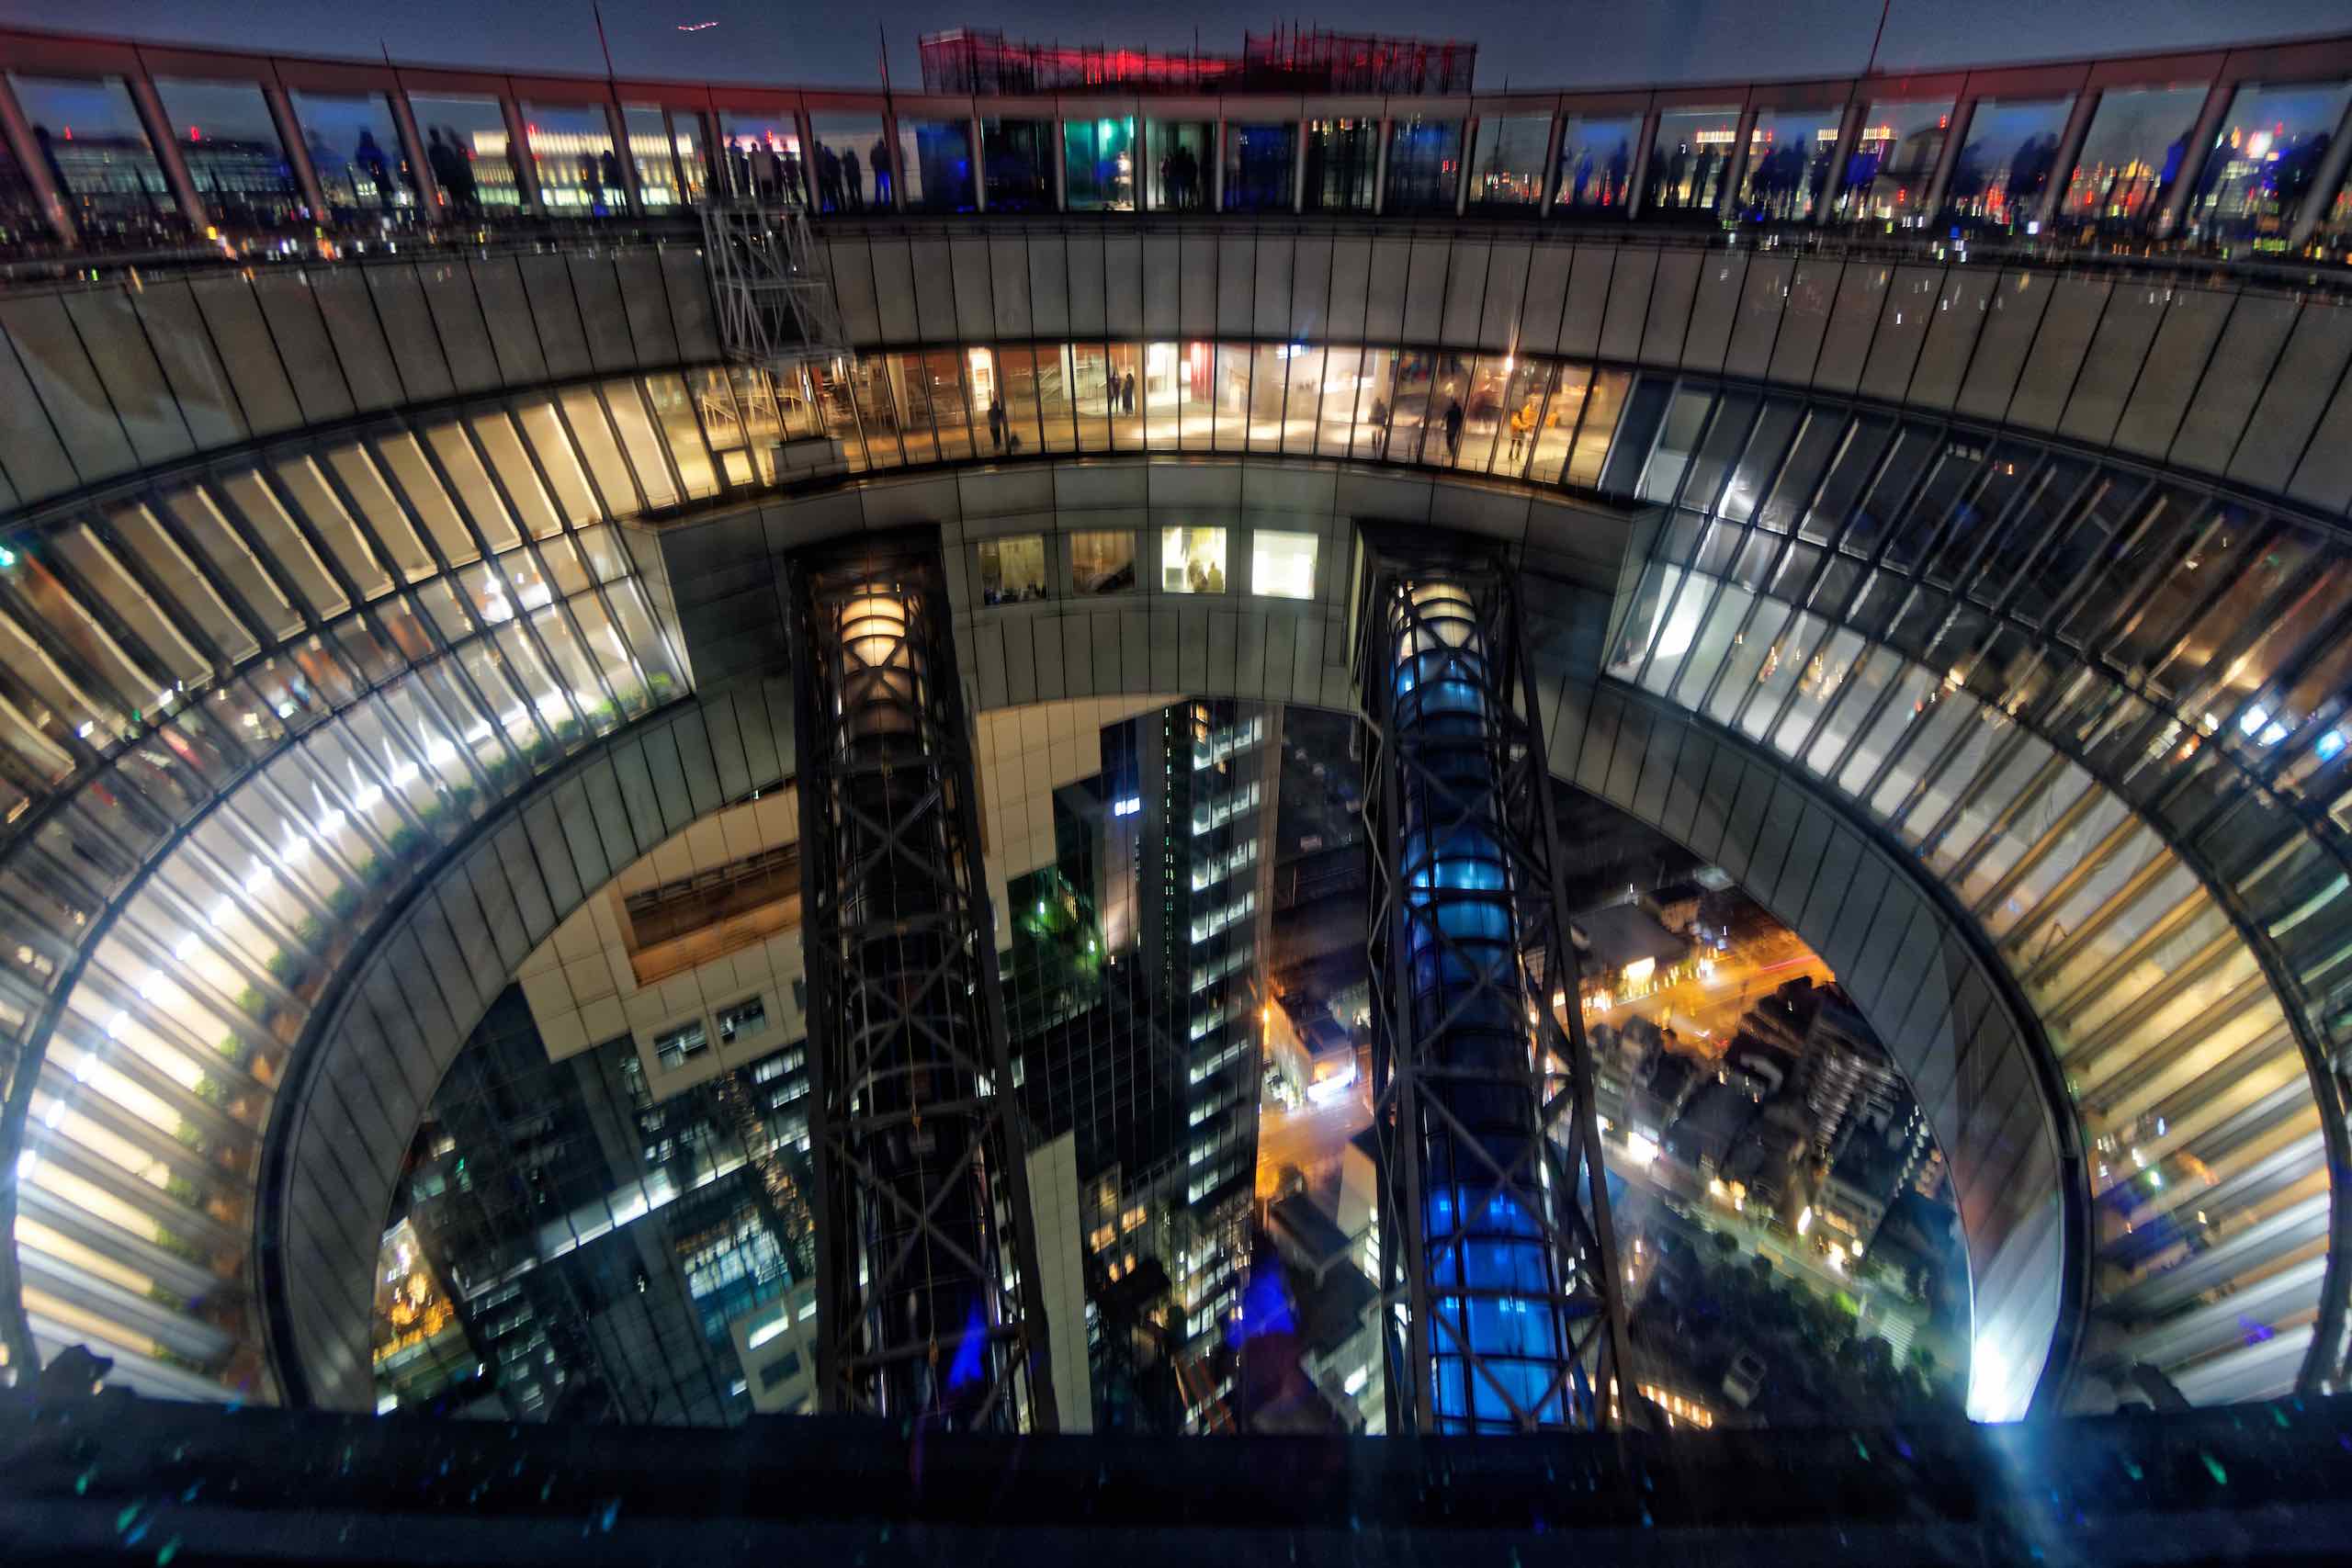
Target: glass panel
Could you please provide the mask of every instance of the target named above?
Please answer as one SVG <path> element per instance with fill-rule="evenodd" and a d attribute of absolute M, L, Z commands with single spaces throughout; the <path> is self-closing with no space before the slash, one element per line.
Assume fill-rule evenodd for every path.
<path fill-rule="evenodd" d="M 973 210 L 977 200 L 968 120 L 914 120 L 902 118 L 898 122 L 902 165 L 908 172 L 907 205 L 911 211 L 955 212 Z"/>
<path fill-rule="evenodd" d="M 634 167 L 642 203 L 647 211 L 669 209 L 691 200 L 679 189 L 678 165 L 688 156 L 699 157 L 676 149 L 668 134 L 666 112 L 658 106 L 624 106 L 623 114 L 629 158 Z M 680 117 L 691 125 L 691 115 Z"/>
<path fill-rule="evenodd" d="M 1591 371 L 1578 365 L 1559 365 L 1551 368 L 1549 389 L 1540 410 L 1538 424 L 1529 438 L 1528 477 L 1538 483 L 1556 483 L 1560 479 L 1590 384 Z"/>
<path fill-rule="evenodd" d="M 730 195 L 776 200 L 806 201 L 808 196 L 799 129 L 792 117 L 721 111 L 718 117 L 723 155 L 719 161 L 719 175 Z M 829 211 L 837 209 L 845 197 L 839 187 L 839 166 L 831 184 L 820 174 L 819 184 Z M 676 118 L 683 126 L 690 118 L 681 113 Z"/>
<path fill-rule="evenodd" d="M 1150 164 L 1147 196 L 1152 210 L 1193 210 L 1206 205 L 1216 130 L 1214 122 L 1151 119 L 1147 124 Z"/>
<path fill-rule="evenodd" d="M 2209 89 L 2201 84 L 2110 90 L 2102 95 L 2094 111 L 2082 148 L 2059 204 L 2058 216 L 2081 228 L 2114 233 L 2139 230 L 2161 210 L 2180 170 L 2188 141 Z"/>
<path fill-rule="evenodd" d="M 1287 385 L 1282 414 L 1281 450 L 1290 454 L 1311 455 L 1315 449 L 1325 381 L 1329 378 L 1329 352 L 1295 344 L 1280 346 L 1276 356 L 1287 361 Z M 1355 357 L 1350 354 L 1348 362 L 1352 365 Z"/>
<path fill-rule="evenodd" d="M 1305 211 L 1311 212 L 1369 211 L 1373 208 L 1378 151 L 1378 121 L 1360 118 L 1308 120 L 1305 155 Z"/>
<path fill-rule="evenodd" d="M 626 209 L 626 190 L 605 115 L 600 107 L 522 104 L 527 140 L 541 203 L 549 214 L 561 216 L 606 215 Z"/>
<path fill-rule="evenodd" d="M 1013 212 L 1052 210 L 1054 204 L 1053 121 L 992 118 L 982 121 L 987 204 L 990 210 Z"/>
<path fill-rule="evenodd" d="M 1393 213 L 1453 212 L 1461 171 L 1462 127 L 1458 120 L 1427 120 L 1417 117 L 1392 120 L 1384 210 Z"/>
<path fill-rule="evenodd" d="M 892 204 L 892 162 L 880 118 L 870 115 L 816 115 L 810 116 L 817 144 L 818 181 L 822 211 L 858 211 L 870 205 L 888 209 Z"/>
<path fill-rule="evenodd" d="M 1259 529 L 1252 532 L 1251 592 L 1258 595 L 1306 600 L 1315 597 L 1315 575 L 1319 539 L 1315 534 Z"/>
<path fill-rule="evenodd" d="M 1291 122 L 1265 124 L 1227 124 L 1224 207 L 1228 211 L 1290 210 L 1293 205 L 1297 127 Z"/>
<path fill-rule="evenodd" d="M 1080 531 L 1070 536 L 1072 589 L 1081 594 L 1111 593 L 1133 589 L 1136 580 L 1136 536 L 1128 530 L 1110 531 Z"/>
<path fill-rule="evenodd" d="M 0 138 L 0 228 L 12 237 L 38 243 L 50 235 L 49 218 L 41 208 L 24 170 L 5 138 Z M 8 1013 L 0 1010 L 0 1027 L 7 1026 Z"/>
<path fill-rule="evenodd" d="M 382 95 L 349 96 L 293 91 L 289 95 L 307 150 L 333 218 L 345 223 L 363 216 L 408 219 L 419 212 L 418 174 L 409 166 L 389 103 Z"/>
<path fill-rule="evenodd" d="M 1950 99 L 1875 103 L 1869 107 L 1842 184 L 1838 210 L 1845 220 L 1855 222 L 1914 222 L 1918 215 L 1943 147 L 1953 105 Z"/>
<path fill-rule="evenodd" d="M 1717 210 L 1736 135 L 1739 108 L 1738 107 L 1662 110 L 1653 143 L 1644 199 L 1645 212 L 1689 212 L 1704 219 Z"/>
<path fill-rule="evenodd" d="M 1975 105 L 1969 120 L 1967 139 L 1956 156 L 1939 222 L 1992 228 L 2019 229 L 2031 218 L 2052 176 L 2062 135 L 2074 101 L 2070 97 L 2011 102 L 1984 99 Z"/>
<path fill-rule="evenodd" d="M 417 124 L 426 140 L 425 156 L 445 209 L 458 218 L 510 213 L 519 210 L 521 197 L 509 160 L 509 138 L 500 105 L 495 99 L 411 95 L 410 103 Z"/>
<path fill-rule="evenodd" d="M 1555 211 L 1623 215 L 1628 197 L 1634 146 L 1640 131 L 1641 116 L 1594 118 L 1569 117 L 1564 120 L 1558 163 L 1558 184 Z"/>
<path fill-rule="evenodd" d="M 1033 535 L 980 542 L 977 547 L 983 603 L 990 606 L 1044 599 L 1047 592 L 1044 536 Z"/>
<path fill-rule="evenodd" d="M 673 375 L 646 377 L 644 386 L 690 499 L 715 494 L 718 483 L 683 378 Z"/>
<path fill-rule="evenodd" d="M 1804 220 L 1814 215 L 1827 185 L 1842 111 L 1836 107 L 1815 108 L 1765 108 L 1758 111 L 1751 134 L 1750 155 L 1739 196 L 1742 214 L 1755 220 Z"/>
<path fill-rule="evenodd" d="M 1544 116 L 1493 116 L 1479 121 L 1475 140 L 1467 205 L 1473 210 L 1506 212 L 1539 206 L 1543 196 L 1544 154 L 1548 144 L 1551 120 Z"/>
<path fill-rule="evenodd" d="M 1071 119 L 1064 122 L 1065 187 L 1068 210 L 1132 210 L 1135 206 L 1135 120 L 1128 117 Z"/>
<path fill-rule="evenodd" d="M 1146 399 L 1138 378 L 1143 370 L 1143 355 L 1139 345 L 1132 344 L 1114 344 L 1108 346 L 1108 388 L 1114 413 L 1111 433 L 1113 446 L 1119 450 L 1136 450 L 1144 445 L 1143 410 Z"/>
<path fill-rule="evenodd" d="M 1227 531 L 1220 527 L 1177 527 L 1161 529 L 1161 591 L 1171 593 L 1224 593 Z"/>
<path fill-rule="evenodd" d="M 1567 473 L 1568 484 L 1589 488 L 1596 485 L 1633 380 L 1631 372 L 1611 370 L 1595 373 L 1574 440 Z"/>
<path fill-rule="evenodd" d="M 67 80 L 12 74 L 10 80 L 39 151 L 72 210 L 85 243 L 101 245 L 186 233 L 186 227 L 122 79 Z"/>
<path fill-rule="evenodd" d="M 2308 199 L 2325 200 L 2332 193 L 2313 190 L 2320 166 L 2352 94 L 2352 82 L 2279 85 L 2248 84 L 2239 88 L 2218 132 L 2188 209 L 2188 233 L 2198 239 L 2285 239 Z"/>
<path fill-rule="evenodd" d="M 708 170 L 707 156 L 703 146 L 703 136 L 700 120 L 691 111 L 676 110 L 668 112 L 668 139 L 674 154 L 674 172 L 682 183 L 679 198 L 684 204 L 699 205 L 705 197 Z M 794 168 L 797 185 L 797 161 L 796 157 Z M 633 146 L 637 133 L 631 130 Z"/>
<path fill-rule="evenodd" d="M 303 220 L 305 202 L 259 85 L 248 83 L 158 80 L 154 85 L 191 180 L 214 222 L 224 227 L 281 229 Z"/>

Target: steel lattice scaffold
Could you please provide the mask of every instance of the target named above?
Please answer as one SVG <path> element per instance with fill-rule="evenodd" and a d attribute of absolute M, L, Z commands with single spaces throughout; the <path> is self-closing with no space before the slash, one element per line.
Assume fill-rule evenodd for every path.
<path fill-rule="evenodd" d="M 813 237 L 806 208 L 793 200 L 755 197 L 710 201 L 702 208 L 706 263 L 717 308 L 719 342 L 729 358 L 780 373 L 813 363 L 845 361 L 852 356 L 847 333 Z"/>
<path fill-rule="evenodd" d="M 1372 550 L 1360 612 L 1359 679 L 1373 732 L 1367 780 L 1375 869 L 1370 957 L 1373 987 L 1374 1120 L 1380 1163 L 1380 1270 L 1391 1314 L 1386 1334 L 1390 1432 L 1439 1433 L 1608 1427 L 1619 1419 L 1611 1392 L 1626 1366 L 1624 1317 L 1593 1101 L 1593 1067 L 1576 996 L 1576 963 L 1560 886 L 1561 851 L 1521 606 L 1506 564 L 1465 547 L 1456 555 Z"/>
<path fill-rule="evenodd" d="M 789 572 L 797 649 L 798 774 L 820 1314 L 817 1366 L 821 1407 L 953 1429 L 1053 1431 L 1057 1416 L 1026 1184 L 1024 1130 L 1012 1084 L 977 812 L 975 777 L 936 542 L 899 536 L 846 557 L 803 558 Z"/>

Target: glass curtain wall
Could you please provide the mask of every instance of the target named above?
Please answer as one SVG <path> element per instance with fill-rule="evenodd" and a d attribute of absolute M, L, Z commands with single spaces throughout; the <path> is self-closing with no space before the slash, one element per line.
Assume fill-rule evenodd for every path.
<path fill-rule="evenodd" d="M 1151 119 L 1147 126 L 1148 141 L 1148 198 L 1151 210 L 1196 211 L 1208 207 L 1215 171 L 1216 129 L 1215 122 Z"/>
<path fill-rule="evenodd" d="M 84 243 L 100 247 L 184 236 L 187 230 L 124 82 L 117 76 L 86 81 L 13 74 L 9 77 L 37 150 L 74 214 Z"/>
<path fill-rule="evenodd" d="M 1759 108 L 1751 133 L 1749 161 L 1742 181 L 1738 209 L 1742 215 L 1756 220 L 1801 221 L 1814 218 L 1827 188 L 1842 111 L 1835 106 L 1814 108 Z"/>
<path fill-rule="evenodd" d="M 992 211 L 1012 212 L 1053 210 L 1055 201 L 1054 121 L 991 118 L 982 121 L 987 202 Z"/>
<path fill-rule="evenodd" d="M 2019 230 L 2033 216 L 2054 175 L 2059 145 L 2074 100 L 2070 97 L 2017 102 L 1978 100 L 1971 114 L 1966 139 L 1955 158 L 1939 221 L 1983 229 Z"/>
<path fill-rule="evenodd" d="M 1462 169 L 1462 123 L 1457 120 L 1431 120 L 1415 118 L 1392 120 L 1383 210 L 1396 214 L 1451 213 L 1454 210 Z"/>
<path fill-rule="evenodd" d="M 935 213 L 971 211 L 976 207 L 976 186 L 970 144 L 970 128 L 968 120 L 916 120 L 902 118 L 898 121 L 902 167 L 907 171 L 909 209 Z"/>
<path fill-rule="evenodd" d="M 602 107 L 555 106 L 524 103 L 521 107 L 541 205 L 552 216 L 606 216 L 627 210 L 626 183 L 614 146 L 609 124 Z"/>
<path fill-rule="evenodd" d="M 1136 122 L 1132 117 L 1073 118 L 1064 121 L 1063 131 L 1068 209 L 1075 211 L 1103 210 L 1134 210 L 1136 204 Z"/>
<path fill-rule="evenodd" d="M 1659 113 L 1643 200 L 1645 210 L 1686 214 L 1702 220 L 1711 219 L 1719 209 L 1735 147 L 1740 110 L 1736 106 L 1724 108 L 1670 109 Z"/>
<path fill-rule="evenodd" d="M 1841 215 L 1850 222 L 1911 223 L 1919 216 L 1944 145 L 1953 106 L 1950 99 L 1873 103 L 1867 109 L 1850 162 L 1845 171 L 1839 201 Z"/>
<path fill-rule="evenodd" d="M 668 114 L 661 106 L 626 105 L 622 112 L 628 141 L 627 154 L 634 168 L 642 202 L 647 211 L 664 211 L 693 203 L 699 192 L 690 196 L 684 178 L 684 161 L 689 157 L 699 163 L 699 146 L 682 152 L 670 130 Z M 691 128 L 692 114 L 684 115 Z"/>
<path fill-rule="evenodd" d="M 1305 210 L 1308 212 L 1369 212 L 1373 209 L 1377 171 L 1379 121 L 1362 118 L 1311 119 L 1306 125 L 1305 181 Z"/>
<path fill-rule="evenodd" d="M 2216 135 L 2188 209 L 2186 231 L 2191 238 L 2283 243 L 2310 201 L 2327 199 L 2331 193 L 2315 189 L 2319 170 L 2352 96 L 2352 83 L 2339 82 L 2296 85 L 2246 84 L 2238 89 Z"/>
<path fill-rule="evenodd" d="M 884 123 L 877 114 L 820 113 L 810 115 L 815 141 L 815 175 L 820 210 L 829 213 L 855 213 L 869 209 L 889 210 L 893 204 L 894 159 L 884 133 Z"/>
<path fill-rule="evenodd" d="M 2143 229 L 2162 210 L 2177 178 L 2207 91 L 2201 84 L 2109 90 L 2100 96 L 2057 209 L 2058 218 L 2078 231 L 2125 232 Z"/>
<path fill-rule="evenodd" d="M 838 178 L 829 186 L 820 175 L 812 192 L 798 122 L 789 114 L 721 110 L 718 118 L 722 144 L 718 163 L 719 179 L 729 195 L 759 197 L 763 200 L 806 202 L 814 197 L 828 204 L 823 210 L 839 210 L 848 197 Z"/>
<path fill-rule="evenodd" d="M 1550 118 L 1539 116 L 1489 116 L 1477 123 L 1470 171 L 1469 209 L 1497 215 L 1526 211 L 1540 207 L 1544 196 L 1545 154 L 1549 146 Z"/>
<path fill-rule="evenodd" d="M 306 203 L 259 85 L 251 84 L 157 78 L 156 92 L 197 193 L 216 224 L 270 230 L 288 229 L 306 220 Z"/>
<path fill-rule="evenodd" d="M 1641 115 L 1590 118 L 1570 116 L 1564 122 L 1557 167 L 1556 213 L 1583 216 L 1625 216 L 1634 156 L 1634 144 L 1640 133 Z"/>
<path fill-rule="evenodd" d="M 1295 194 L 1296 138 L 1299 128 L 1293 122 L 1261 124 L 1228 123 L 1226 127 L 1225 209 L 1229 211 L 1286 211 L 1292 209 Z"/>
<path fill-rule="evenodd" d="M 292 91 L 288 96 L 332 217 L 345 223 L 364 219 L 396 223 L 412 221 L 423 213 L 417 171 L 410 167 L 389 102 L 382 95 L 342 96 Z"/>
<path fill-rule="evenodd" d="M 420 133 L 425 140 L 425 156 L 446 215 L 461 220 L 511 214 L 520 209 L 521 197 L 510 155 L 509 135 L 500 105 L 493 99 L 411 94 L 410 102 Z"/>

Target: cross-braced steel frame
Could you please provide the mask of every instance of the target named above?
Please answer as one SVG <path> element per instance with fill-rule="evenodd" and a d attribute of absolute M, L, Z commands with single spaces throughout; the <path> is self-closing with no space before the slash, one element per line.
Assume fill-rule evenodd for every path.
<path fill-rule="evenodd" d="M 710 202 L 702 209 L 706 263 L 711 282 L 722 349 L 730 358 L 775 370 L 852 356 L 849 341 L 830 281 L 820 265 L 805 208 L 793 204 L 775 204 L 756 198 Z"/>
<path fill-rule="evenodd" d="M 1357 674 L 1373 735 L 1367 783 L 1375 871 L 1369 957 L 1373 982 L 1374 1122 L 1379 1153 L 1382 1281 L 1386 1299 L 1389 1430 L 1430 1433 L 1605 1427 L 1638 1410 L 1626 1359 L 1624 1316 L 1593 1100 L 1593 1068 L 1576 995 L 1576 964 L 1560 885 L 1561 850 L 1526 638 L 1514 582 L 1501 562 L 1480 555 L 1384 551 L 1374 547 L 1361 606 Z"/>
<path fill-rule="evenodd" d="M 789 571 L 796 634 L 798 767 L 820 1319 L 816 1356 L 821 1409 L 886 1416 L 922 1427 L 1052 1431 L 1057 1422 L 1023 1162 L 1027 1145 L 1011 1080 L 975 798 L 975 778 L 936 543 L 899 540 L 852 558 L 802 558 Z"/>

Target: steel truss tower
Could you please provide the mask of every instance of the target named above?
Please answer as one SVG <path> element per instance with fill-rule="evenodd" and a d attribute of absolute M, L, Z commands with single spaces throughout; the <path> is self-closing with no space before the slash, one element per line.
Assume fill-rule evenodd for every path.
<path fill-rule="evenodd" d="M 1359 681 L 1373 730 L 1366 779 L 1375 870 L 1370 955 L 1373 989 L 1374 1122 L 1380 1158 L 1380 1271 L 1387 1303 L 1387 1386 L 1391 1433 L 1496 1432 L 1612 1426 L 1618 1415 L 1611 1393 L 1626 1365 L 1624 1317 L 1593 1101 L 1593 1070 L 1576 995 L 1576 964 L 1560 884 L 1561 851 L 1521 608 L 1508 565 L 1465 543 L 1454 553 L 1372 548 L 1360 610 Z"/>
<path fill-rule="evenodd" d="M 784 374 L 809 363 L 845 360 L 853 355 L 829 277 L 823 269 L 804 207 L 793 202 L 768 202 L 752 198 L 708 201 L 702 207 L 706 262 L 717 307 L 719 341 L 729 357 Z"/>
<path fill-rule="evenodd" d="M 795 631 L 802 881 L 820 1312 L 817 1361 L 820 1407 L 938 1428 L 1051 1431 L 1057 1424 L 1025 1171 L 1026 1139 L 1012 1082 L 977 810 L 973 761 L 954 657 L 950 615 L 935 539 L 884 535 L 848 555 L 800 558 L 789 570 Z"/>

